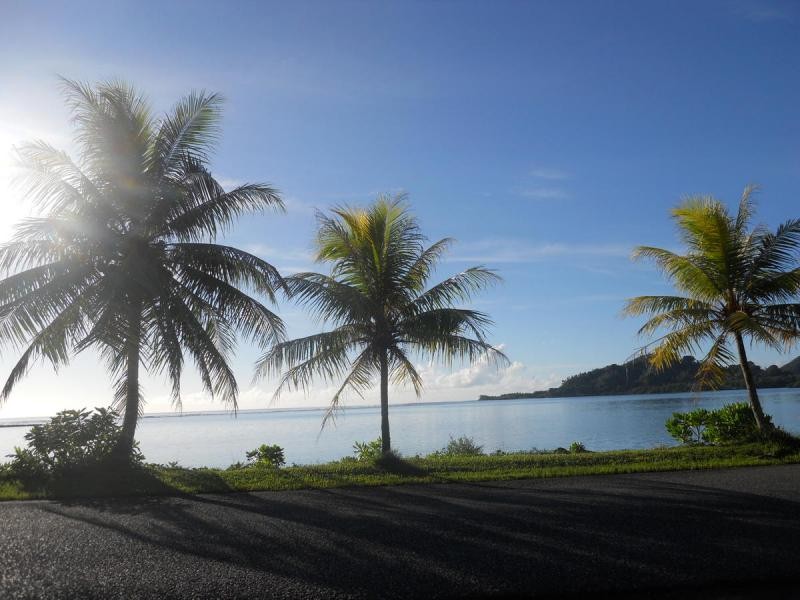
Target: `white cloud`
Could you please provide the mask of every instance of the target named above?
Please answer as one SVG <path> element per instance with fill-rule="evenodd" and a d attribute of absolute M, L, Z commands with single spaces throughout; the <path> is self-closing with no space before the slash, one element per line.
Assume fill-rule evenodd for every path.
<path fill-rule="evenodd" d="M 735 14 L 749 21 L 756 23 L 760 23 L 780 21 L 793 21 L 794 19 L 790 3 L 783 3 L 773 2 L 766 0 L 741 0 L 732 5 Z"/>
<path fill-rule="evenodd" d="M 423 379 L 423 392 L 421 398 L 417 398 L 411 386 L 390 386 L 390 402 L 394 404 L 414 402 L 433 402 L 477 399 L 480 394 L 494 395 L 511 392 L 527 392 L 547 389 L 558 385 L 564 376 L 552 372 L 542 375 L 534 375 L 530 366 L 516 360 L 506 367 L 499 367 L 485 357 L 460 368 L 449 369 L 436 362 L 418 363 L 415 367 Z M 271 408 L 315 408 L 326 407 L 340 386 L 319 380 L 312 383 L 307 390 L 285 390 L 276 401 L 272 400 L 277 381 L 270 379 L 259 382 L 241 393 L 239 406 L 244 409 Z M 377 378 L 372 386 L 362 397 L 350 391 L 342 397 L 341 406 L 375 405 L 379 402 Z M 562 369 L 564 365 L 536 366 L 537 371 Z"/>
<path fill-rule="evenodd" d="M 538 200 L 558 200 L 567 199 L 571 196 L 564 190 L 559 188 L 541 187 L 522 189 L 518 194 L 523 197 Z"/>
<path fill-rule="evenodd" d="M 449 258 L 448 262 L 510 263 L 539 262 L 561 258 L 616 257 L 628 257 L 631 252 L 632 245 L 617 244 L 594 244 L 550 243 L 532 244 L 524 240 L 502 239 L 489 239 L 461 244 L 456 254 Z"/>
<path fill-rule="evenodd" d="M 568 174 L 564 171 L 558 169 L 543 167 L 537 167 L 531 170 L 530 175 L 536 178 L 548 180 L 564 180 L 569 178 Z"/>
<path fill-rule="evenodd" d="M 295 197 L 289 196 L 284 198 L 284 203 L 288 216 L 300 215 L 304 216 L 314 215 L 317 209 L 314 205 L 301 201 Z"/>
<path fill-rule="evenodd" d="M 309 250 L 298 248 L 281 248 L 269 246 L 261 243 L 254 243 L 246 244 L 242 247 L 245 251 L 270 261 L 284 261 L 313 262 L 314 258 L 312 254 Z"/>
<path fill-rule="evenodd" d="M 321 197 L 335 203 L 343 203 L 348 205 L 352 204 L 356 206 L 366 205 L 372 202 L 379 196 L 387 196 L 392 197 L 406 195 L 407 191 L 404 187 L 388 186 L 384 188 L 358 192 L 337 192 L 325 194 Z"/>
<path fill-rule="evenodd" d="M 486 356 L 468 365 L 453 371 L 446 371 L 441 367 L 431 363 L 417 367 L 425 383 L 425 395 L 432 400 L 442 397 L 468 397 L 475 398 L 481 394 L 495 395 L 512 392 L 527 392 L 547 389 L 560 383 L 562 376 L 552 373 L 545 376 L 536 376 L 531 373 L 529 367 L 522 362 L 514 361 L 506 367 L 499 368 L 491 361 Z"/>
<path fill-rule="evenodd" d="M 252 243 L 243 245 L 242 249 L 261 258 L 274 265 L 281 274 L 285 276 L 301 272 L 319 271 L 319 267 L 314 267 L 314 257 L 310 251 L 297 248 L 281 248 L 269 246 L 261 243 Z"/>

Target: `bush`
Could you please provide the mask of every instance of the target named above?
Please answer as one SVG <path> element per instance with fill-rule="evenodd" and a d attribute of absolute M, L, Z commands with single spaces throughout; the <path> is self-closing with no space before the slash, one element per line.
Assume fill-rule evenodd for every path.
<path fill-rule="evenodd" d="M 285 465 L 284 449 L 278 445 L 269 445 L 263 444 L 255 449 L 246 453 L 248 464 L 253 465 L 267 465 L 275 468 L 279 468 Z"/>
<path fill-rule="evenodd" d="M 111 409 L 96 408 L 93 412 L 85 409 L 61 411 L 47 423 L 33 426 L 25 436 L 28 443 L 27 449 L 16 448 L 9 467 L 10 475 L 24 482 L 41 481 L 52 478 L 58 479 L 77 472 L 99 467 L 113 460 L 120 461 L 115 451 L 122 437 L 122 427 L 118 424 L 119 414 Z M 136 444 L 132 453 L 126 460 L 129 466 L 140 466 L 143 462 L 143 457 Z"/>
<path fill-rule="evenodd" d="M 685 444 L 719 444 L 740 443 L 757 440 L 761 438 L 752 410 L 748 403 L 741 402 L 723 406 L 716 410 L 699 409 L 685 413 L 675 413 L 666 423 L 666 429 L 674 438 Z M 765 416 L 768 424 L 772 423 L 770 416 Z"/>
<path fill-rule="evenodd" d="M 406 460 L 400 453 L 395 450 L 391 450 L 385 454 L 381 453 L 378 457 L 373 460 L 375 466 L 388 471 L 398 473 L 407 472 L 416 472 L 419 470 Z"/>
<path fill-rule="evenodd" d="M 698 409 L 693 411 L 684 413 L 675 412 L 665 423 L 665 427 L 672 437 L 684 444 L 691 445 L 703 444 L 705 441 L 704 434 L 709 422 L 710 411 L 706 409 Z"/>
<path fill-rule="evenodd" d="M 569 451 L 571 453 L 584 453 L 588 452 L 584 444 L 577 441 L 575 441 L 570 444 Z"/>
<path fill-rule="evenodd" d="M 741 402 L 724 406 L 717 410 L 711 412 L 711 418 L 705 432 L 704 438 L 708 442 L 714 444 L 737 443 L 757 440 L 761 437 L 751 408 L 748 403 Z M 766 424 L 772 425 L 771 417 L 765 415 Z"/>
<path fill-rule="evenodd" d="M 356 441 L 353 446 L 354 454 L 357 461 L 374 461 L 378 459 L 382 456 L 382 438 L 380 437 L 370 442 L 360 442 Z"/>
<path fill-rule="evenodd" d="M 476 443 L 471 437 L 463 436 L 455 439 L 451 436 L 447 445 L 433 454 L 437 456 L 474 456 L 483 454 L 483 446 Z"/>

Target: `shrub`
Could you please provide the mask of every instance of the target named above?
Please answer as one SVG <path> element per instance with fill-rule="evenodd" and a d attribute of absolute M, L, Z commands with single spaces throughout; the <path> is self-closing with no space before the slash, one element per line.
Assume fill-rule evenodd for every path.
<path fill-rule="evenodd" d="M 390 450 L 387 454 L 380 453 L 378 457 L 373 460 L 375 466 L 388 471 L 397 472 L 402 472 L 409 468 L 413 470 L 415 469 L 411 464 L 407 462 L 401 454 L 395 450 Z"/>
<path fill-rule="evenodd" d="M 705 443 L 704 434 L 709 422 L 710 411 L 706 409 L 697 409 L 693 411 L 684 413 L 675 412 L 665 423 L 665 427 L 672 437 L 684 444 L 691 445 L 701 444 Z"/>
<path fill-rule="evenodd" d="M 278 445 L 269 445 L 263 444 L 255 449 L 246 453 L 247 462 L 251 465 L 267 465 L 272 467 L 279 468 L 285 465 L 284 449 Z"/>
<path fill-rule="evenodd" d="M 483 454 L 483 446 L 476 443 L 471 437 L 465 436 L 461 436 L 455 439 L 451 436 L 447 445 L 435 454 L 441 456 L 474 456 Z"/>
<path fill-rule="evenodd" d="M 14 454 L 8 456 L 13 460 L 6 465 L 6 472 L 9 477 L 20 480 L 25 483 L 40 482 L 48 478 L 49 473 L 42 461 L 38 460 L 31 450 L 14 447 Z"/>
<path fill-rule="evenodd" d="M 40 481 L 50 478 L 61 478 L 79 471 L 99 467 L 113 460 L 120 461 L 115 451 L 122 437 L 122 427 L 118 424 L 119 414 L 111 409 L 96 408 L 93 412 L 85 409 L 61 411 L 47 423 L 33 426 L 25 436 L 28 443 L 27 449 L 16 448 L 8 469 L 12 476 L 23 481 Z M 132 454 L 125 458 L 129 466 L 140 466 L 144 458 L 135 444 Z"/>
<path fill-rule="evenodd" d="M 711 417 L 707 426 L 704 437 L 707 442 L 714 444 L 737 443 L 757 440 L 761 437 L 751 408 L 748 403 L 740 402 L 726 405 L 719 409 L 711 412 Z M 765 414 L 765 419 L 768 425 L 772 424 L 771 417 Z"/>
<path fill-rule="evenodd" d="M 699 409 L 685 413 L 675 413 L 666 423 L 666 429 L 674 438 L 685 444 L 718 444 L 739 443 L 757 440 L 761 438 L 750 404 L 743 402 L 726 405 L 716 410 Z M 767 423 L 771 424 L 771 418 L 766 416 Z"/>
<path fill-rule="evenodd" d="M 358 461 L 374 461 L 378 459 L 382 456 L 382 439 L 380 437 L 370 442 L 360 442 L 356 441 L 353 446 L 354 454 Z"/>
<path fill-rule="evenodd" d="M 577 441 L 575 441 L 570 444 L 569 449 L 569 453 L 584 453 L 588 452 L 584 444 Z"/>

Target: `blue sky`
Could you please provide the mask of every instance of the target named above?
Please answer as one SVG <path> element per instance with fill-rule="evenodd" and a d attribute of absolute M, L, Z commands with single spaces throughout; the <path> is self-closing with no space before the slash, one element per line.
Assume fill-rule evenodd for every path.
<path fill-rule="evenodd" d="M 457 365 L 453 370 L 422 364 L 429 384 L 425 400 L 472 399 L 479 394 L 556 386 L 564 376 L 627 358 L 643 342 L 636 337 L 637 322 L 619 317 L 625 297 L 670 290 L 652 267 L 628 260 L 632 246 L 643 244 L 678 247 L 668 212 L 685 194 L 711 193 L 733 204 L 746 183 L 761 184 L 758 219 L 772 226 L 799 213 L 800 188 L 800 4 L 762 0 L 715 2 L 314 2 L 281 3 L 123 2 L 25 3 L 0 0 L 3 16 L 0 26 L 0 235 L 7 238 L 12 223 L 28 211 L 11 184 L 13 143 L 41 137 L 70 150 L 68 115 L 58 92 L 55 74 L 91 81 L 116 77 L 130 80 L 149 96 L 156 111 L 165 109 L 184 92 L 202 87 L 226 95 L 224 135 L 213 161 L 213 170 L 223 182 L 266 181 L 278 186 L 287 200 L 288 214 L 247 217 L 228 239 L 263 256 L 287 272 L 313 267 L 309 254 L 314 208 L 367 203 L 378 193 L 404 190 L 430 239 L 451 236 L 459 240 L 440 272 L 441 277 L 477 262 L 499 269 L 506 283 L 476 300 L 496 321 L 493 338 L 515 363 L 508 371 L 496 373 L 482 365 Z M 55 377 L 47 365 L 36 369 L 0 413 L 0 417 L 50 413 L 62 407 L 107 404 L 108 384 L 94 357 L 86 355 Z M 257 350 L 244 345 L 235 361 L 244 409 L 267 406 L 272 382 L 249 383 Z M 207 399 L 194 375 L 187 375 L 185 409 L 222 408 Z M 281 306 L 292 336 L 318 330 L 296 306 Z M 168 410 L 167 390 L 160 378 L 147 380 L 148 411 Z M 322 383 L 307 396 L 287 395 L 279 405 L 325 405 L 331 391 Z M 780 356 L 755 348 L 751 358 L 763 364 L 784 363 L 795 355 Z M 13 352 L 4 348 L 0 364 L 3 374 L 12 366 Z M 412 401 L 410 392 L 397 390 L 395 400 Z"/>

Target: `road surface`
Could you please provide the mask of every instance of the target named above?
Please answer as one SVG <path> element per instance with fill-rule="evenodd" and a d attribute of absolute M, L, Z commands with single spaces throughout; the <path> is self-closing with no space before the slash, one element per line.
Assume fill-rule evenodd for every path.
<path fill-rule="evenodd" d="M 477 484 L 454 484 L 199 496 L 188 498 L 151 498 L 71 501 L 8 502 L 0 504 L 0 598 L 394 598 L 558 596 L 567 594 L 618 597 L 623 590 L 633 598 L 800 598 L 800 465 L 707 471 L 584 477 Z"/>

